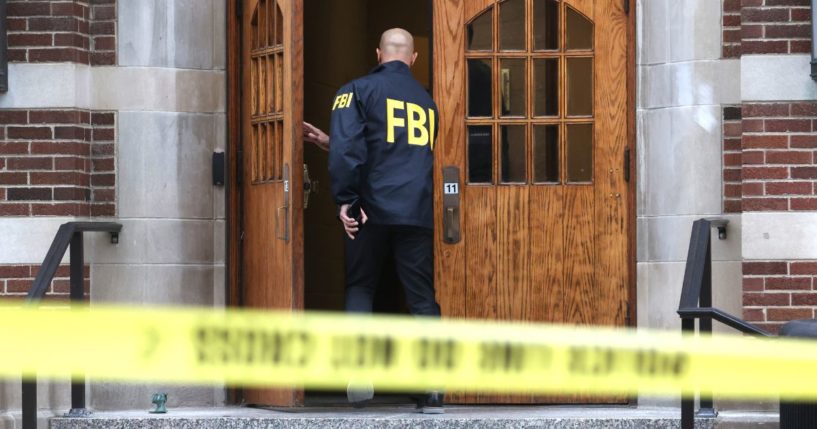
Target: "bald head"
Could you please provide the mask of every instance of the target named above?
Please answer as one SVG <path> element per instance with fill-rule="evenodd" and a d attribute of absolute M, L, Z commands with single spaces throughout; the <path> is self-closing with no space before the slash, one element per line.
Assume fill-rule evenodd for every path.
<path fill-rule="evenodd" d="M 401 61 L 412 67 L 417 55 L 414 49 L 414 43 L 413 36 L 406 30 L 399 28 L 394 28 L 386 31 L 382 34 L 379 47 L 377 51 L 379 63 L 384 63 L 397 60 Z"/>

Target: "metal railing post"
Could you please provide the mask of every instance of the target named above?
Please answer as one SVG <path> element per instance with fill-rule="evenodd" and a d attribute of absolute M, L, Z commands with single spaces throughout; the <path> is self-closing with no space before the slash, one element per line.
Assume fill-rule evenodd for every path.
<path fill-rule="evenodd" d="M 111 234 L 111 244 L 117 244 L 119 240 L 119 234 L 122 229 L 122 224 L 110 222 L 69 222 L 60 226 L 37 273 L 31 288 L 27 294 L 26 301 L 28 305 L 36 306 L 47 294 L 56 273 L 66 252 L 70 250 L 70 300 L 72 305 L 85 300 L 85 291 L 84 282 L 85 278 L 84 249 L 83 232 L 107 232 Z M 22 401 L 23 429 L 37 429 L 37 376 L 36 372 L 31 374 L 23 374 L 22 389 Z M 72 409 L 65 416 L 70 417 L 84 417 L 90 414 L 86 407 L 86 398 L 85 393 L 86 384 L 84 375 L 75 375 L 71 383 L 71 403 Z M 4 4 L 4 0 L 0 0 L 0 7 Z"/>
<path fill-rule="evenodd" d="M 22 385 L 22 429 L 37 429 L 37 383 L 36 376 L 32 374 L 32 376 L 23 380 Z"/>
<path fill-rule="evenodd" d="M 681 429 L 694 429 L 694 420 L 695 416 L 694 412 L 695 398 L 695 393 L 693 392 L 687 393 L 682 391 L 681 406 Z M 682 318 L 682 335 L 694 334 L 695 330 L 695 319 L 691 318 Z"/>
<path fill-rule="evenodd" d="M 84 247 L 83 232 L 77 231 L 72 236 L 70 244 L 70 295 L 71 305 L 84 302 L 85 297 L 84 276 Z M 79 417 L 89 415 L 86 409 L 85 386 L 85 376 L 76 376 L 72 379 L 71 388 L 71 409 L 67 415 L 71 417 Z"/>
<path fill-rule="evenodd" d="M 698 319 L 698 329 L 701 334 L 707 335 L 712 333 L 713 321 L 717 321 L 746 334 L 764 337 L 770 337 L 770 333 L 732 315 L 713 307 L 712 292 L 712 228 L 718 228 L 718 239 L 723 240 L 727 239 L 727 230 L 728 220 L 722 218 L 698 219 L 693 223 L 678 312 L 682 322 L 682 335 L 695 335 L 695 320 Z M 682 391 L 681 416 L 681 429 L 693 429 L 694 425 L 696 396 L 700 396 L 700 408 L 696 416 L 703 418 L 716 418 L 718 413 L 714 406 L 713 392 Z"/>
<path fill-rule="evenodd" d="M 702 280 L 701 293 L 699 299 L 699 307 L 712 308 L 712 252 L 711 232 L 708 236 L 706 246 L 706 255 L 704 269 L 704 274 Z M 700 392 L 700 405 L 697 416 L 707 418 L 713 418 L 717 417 L 717 412 L 714 407 L 714 400 L 712 392 Z M 699 319 L 699 330 L 701 334 L 707 335 L 711 335 L 712 331 L 712 316 L 704 316 Z"/>

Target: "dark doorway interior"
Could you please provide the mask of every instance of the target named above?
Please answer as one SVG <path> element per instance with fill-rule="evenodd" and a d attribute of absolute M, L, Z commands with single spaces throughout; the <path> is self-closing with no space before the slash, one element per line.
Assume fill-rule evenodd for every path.
<path fill-rule="evenodd" d="M 380 0 L 309 0 L 304 2 L 304 119 L 328 133 L 331 103 L 336 92 L 344 83 L 366 74 L 377 65 L 375 49 L 384 30 L 394 27 L 404 28 L 414 35 L 418 59 L 413 69 L 416 78 L 427 88 L 431 88 L 431 1 Z M 342 311 L 344 302 L 344 257 L 342 231 L 336 219 L 336 208 L 331 196 L 326 153 L 310 144 L 304 144 L 304 160 L 313 181 L 317 181 L 318 192 L 310 195 L 308 208 L 304 212 L 304 230 L 305 310 Z M 393 268 L 386 265 L 375 305 L 375 312 L 403 312 L 403 294 Z M 306 400 L 308 405 L 324 405 L 345 400 L 341 395 L 307 391 Z M 406 397 L 378 396 L 379 400 L 389 402 L 404 402 Z"/>

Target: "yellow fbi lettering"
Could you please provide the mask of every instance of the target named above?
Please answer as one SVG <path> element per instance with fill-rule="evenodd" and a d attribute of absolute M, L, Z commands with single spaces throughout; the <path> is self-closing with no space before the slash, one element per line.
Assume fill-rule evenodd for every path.
<path fill-rule="evenodd" d="M 353 99 L 353 94 L 354 93 L 350 92 L 337 96 L 334 102 L 332 110 L 339 108 L 341 109 L 350 107 Z"/>
<path fill-rule="evenodd" d="M 386 98 L 387 122 L 387 143 L 395 143 L 395 134 L 396 128 L 407 128 L 408 136 L 408 144 L 412 145 L 423 146 L 430 144 L 432 151 L 434 146 L 434 139 L 436 122 L 435 113 L 433 109 L 426 110 L 417 104 Z M 398 111 L 405 111 L 404 115 L 398 113 Z"/>

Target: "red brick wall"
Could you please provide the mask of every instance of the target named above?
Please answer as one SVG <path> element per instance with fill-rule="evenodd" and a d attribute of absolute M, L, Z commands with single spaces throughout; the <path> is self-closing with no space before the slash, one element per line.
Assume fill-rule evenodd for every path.
<path fill-rule="evenodd" d="M 744 317 L 749 322 L 776 333 L 782 324 L 791 320 L 817 318 L 817 268 L 817 261 L 753 261 L 743 263 L 743 295 Z"/>
<path fill-rule="evenodd" d="M 817 149 L 817 103 L 745 103 L 742 108 L 742 163 L 743 196 L 742 205 L 743 211 L 792 211 L 817 210 L 817 167 L 814 154 Z"/>
<path fill-rule="evenodd" d="M 740 58 L 741 36 L 741 0 L 723 0 L 722 32 L 722 58 Z"/>
<path fill-rule="evenodd" d="M 111 112 L 95 112 L 84 110 L 2 110 L 0 114 L 0 216 L 115 216 L 115 163 L 114 159 L 115 123 L 115 114 Z"/>
<path fill-rule="evenodd" d="M 739 49 L 742 54 L 766 54 L 809 53 L 811 44 L 810 15 L 810 0 L 742 0 L 741 17 L 741 38 Z M 727 27 L 724 25 L 724 45 L 727 41 Z M 733 23 L 734 18 L 729 18 L 729 23 Z M 734 39 L 730 32 L 729 40 Z M 725 0 L 728 4 L 731 0 Z"/>
<path fill-rule="evenodd" d="M 744 103 L 742 107 L 742 211 L 747 212 L 770 211 L 817 211 L 817 102 L 795 102 L 791 103 Z M 817 318 L 817 262 L 789 261 L 752 261 L 743 263 L 743 296 L 744 318 L 775 333 L 785 321 L 807 318 Z"/>
<path fill-rule="evenodd" d="M 110 65 L 115 64 L 116 7 L 115 0 L 8 0 L 8 48 L 9 60 L 13 62 L 68 62 L 97 65 Z"/>
<path fill-rule="evenodd" d="M 724 120 L 724 212 L 801 211 L 817 211 L 817 103 L 781 102 L 771 103 L 748 102 L 742 105 L 739 155 L 733 151 L 736 126 L 730 121 Z M 811 0 L 723 0 L 723 57 L 730 58 L 755 54 L 808 54 L 811 48 Z M 743 296 L 744 318 L 774 332 L 786 321 L 803 318 L 817 318 L 817 262 L 787 261 L 745 261 L 743 265 Z M 739 179 L 734 169 L 737 161 L 742 165 Z M 740 39 L 736 39 L 735 26 L 740 26 Z M 741 182 L 740 193 L 735 188 L 735 179 Z M 735 17 L 737 6 L 741 16 Z"/>
<path fill-rule="evenodd" d="M 740 106 L 724 106 L 723 111 L 723 180 L 724 184 L 723 193 L 724 198 L 723 207 L 725 213 L 736 213 L 741 211 L 742 183 L 741 173 L 742 165 L 741 142 L 742 127 L 741 118 L 741 110 Z"/>
<path fill-rule="evenodd" d="M 35 277 L 39 269 L 39 265 L 0 265 L 0 300 L 4 298 L 24 298 L 32 286 Z M 58 269 L 54 279 L 46 295 L 46 298 L 68 299 L 70 290 L 70 269 L 68 265 L 62 265 Z M 88 296 L 90 285 L 90 269 L 86 264 L 84 278 L 85 295 Z"/>
<path fill-rule="evenodd" d="M 90 61 L 92 65 L 116 65 L 116 0 L 90 0 L 92 21 L 90 25 L 91 51 Z"/>

